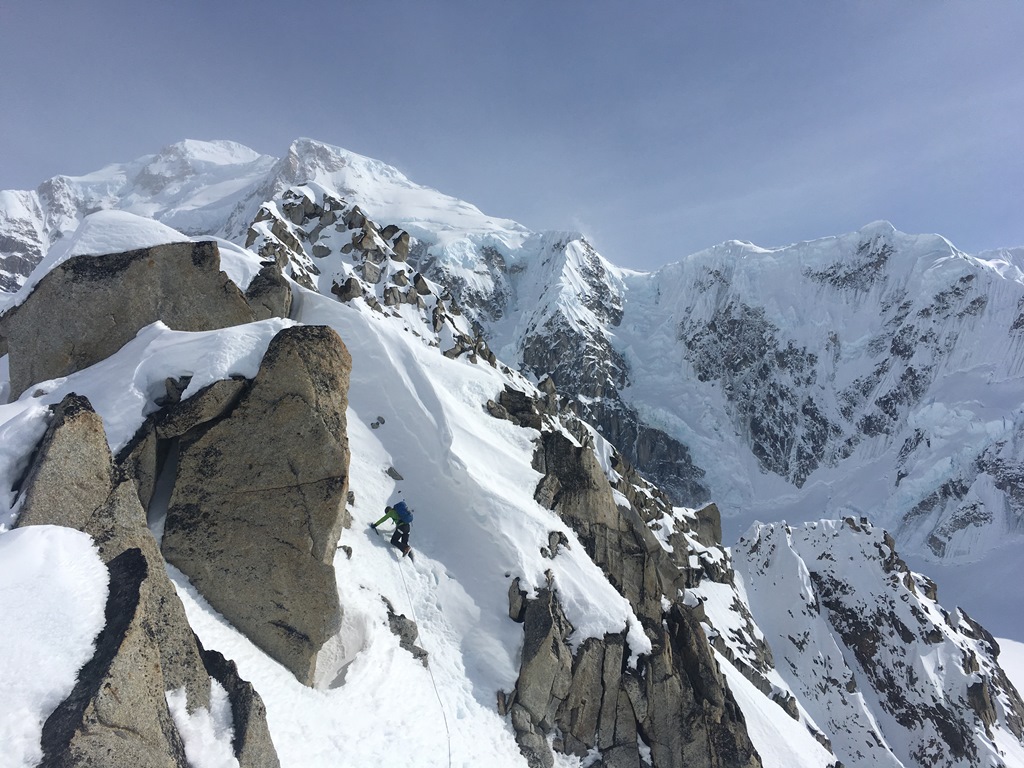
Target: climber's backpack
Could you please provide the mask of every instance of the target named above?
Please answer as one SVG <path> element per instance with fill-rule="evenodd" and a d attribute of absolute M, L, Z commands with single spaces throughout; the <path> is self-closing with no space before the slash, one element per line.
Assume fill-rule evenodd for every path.
<path fill-rule="evenodd" d="M 413 514 L 404 501 L 401 501 L 395 505 L 394 509 L 402 523 L 411 523 L 413 519 Z"/>

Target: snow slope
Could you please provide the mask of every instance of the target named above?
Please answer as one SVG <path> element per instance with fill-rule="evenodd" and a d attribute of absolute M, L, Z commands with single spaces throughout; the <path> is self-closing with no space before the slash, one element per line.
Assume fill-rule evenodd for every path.
<path fill-rule="evenodd" d="M 92 657 L 95 638 L 103 627 L 109 575 L 90 536 L 75 530 L 54 526 L 34 526 L 0 534 L 0 636 L 4 637 L 0 667 L 0 743 L 3 747 L 0 763 L 5 766 L 34 766 L 42 757 L 40 738 L 44 720 L 72 691 L 78 670 Z"/>

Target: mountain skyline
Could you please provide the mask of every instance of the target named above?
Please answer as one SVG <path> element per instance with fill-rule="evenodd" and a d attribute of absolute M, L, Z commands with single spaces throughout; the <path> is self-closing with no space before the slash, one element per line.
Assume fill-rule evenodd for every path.
<path fill-rule="evenodd" d="M 7 218 L 22 208 L 24 195 L 60 195 L 66 185 L 90 190 L 97 203 L 116 197 L 119 189 L 130 189 L 137 184 L 144 193 L 161 192 L 157 209 L 141 211 L 173 226 L 178 222 L 170 215 L 179 203 L 183 232 L 204 232 L 200 215 L 205 209 L 216 223 L 221 215 L 215 204 L 232 204 L 239 184 L 261 179 L 268 173 L 276 173 L 279 179 L 276 183 L 297 182 L 310 168 L 299 165 L 292 159 L 299 145 L 324 146 L 328 153 L 337 152 L 354 161 L 353 182 L 360 193 L 366 192 L 358 183 L 359 176 L 373 176 L 378 170 L 393 180 L 393 185 L 424 190 L 427 198 L 436 197 L 453 202 L 470 212 L 469 218 L 462 216 L 457 229 L 475 218 L 470 227 L 507 228 L 524 234 L 533 231 L 565 232 L 590 240 L 587 232 L 561 224 L 549 229 L 528 228 L 515 219 L 496 216 L 452 195 L 438 186 L 425 186 L 412 180 L 396 166 L 349 149 L 311 138 L 291 140 L 288 151 L 282 156 L 264 154 L 234 140 L 220 139 L 209 140 L 185 139 L 167 144 L 155 153 L 141 155 L 131 162 L 114 161 L 80 174 L 59 173 L 28 187 L 0 189 Z M 834 231 L 820 237 L 791 240 L 774 246 L 730 237 L 693 252 L 679 253 L 676 260 L 654 263 L 636 271 L 654 272 L 706 251 L 734 248 L 768 252 L 815 241 L 825 241 L 837 236 Z M 151 176 L 154 183 L 161 184 L 160 177 L 174 178 L 176 163 L 196 189 L 216 184 L 218 176 L 232 180 L 228 188 L 215 190 L 213 199 L 189 200 L 189 185 L 147 190 L 146 178 Z M 964 251 L 941 232 L 922 234 L 926 236 L 936 236 L 961 252 L 977 255 L 1020 260 L 1024 246 L 1003 242 L 981 250 Z M 408 217 L 405 213 L 399 214 L 406 202 L 399 193 L 391 198 L 376 201 L 378 216 Z M 904 232 L 888 218 L 859 221 L 845 233 L 880 225 Z M 234 228 L 248 226 L 240 208 L 232 219 Z M 57 209 L 52 224 L 59 228 L 64 215 Z M 229 227 L 219 234 L 232 238 L 240 234 Z M 629 264 L 612 260 L 619 268 L 634 269 Z M 130 197 L 123 203 L 125 210 L 132 210 Z M 329 170 L 313 165 L 313 172 Z M 10 245 L 5 245 L 3 253 L 10 253 Z M 249 180 L 243 183 L 238 174 Z"/>
<path fill-rule="evenodd" d="M 284 261 L 290 277 L 325 294 L 350 294 L 347 280 L 381 281 L 380 265 L 370 261 L 353 270 L 345 255 L 351 248 L 333 210 L 311 219 L 307 211 L 338 195 L 405 239 L 379 248 L 398 248 L 413 268 L 448 288 L 463 309 L 459 336 L 472 348 L 478 334 L 502 361 L 539 378 L 552 373 L 564 397 L 678 502 L 691 505 L 713 500 L 721 504 L 727 540 L 734 540 L 755 519 L 809 520 L 821 516 L 869 516 L 894 530 L 905 556 L 952 568 L 955 599 L 983 599 L 982 619 L 1014 637 L 1020 612 L 1004 610 L 1009 595 L 989 589 L 996 573 L 1014 574 L 1012 550 L 1020 535 L 1019 439 L 1020 320 L 1021 252 L 1009 249 L 981 258 L 966 255 L 941 236 L 903 234 L 881 221 L 843 235 L 771 250 L 731 241 L 653 272 L 639 273 L 612 265 L 576 231 L 537 233 L 417 182 L 387 164 L 322 142 L 300 138 L 279 158 L 263 156 L 237 143 L 185 141 L 84 177 L 60 177 L 30 193 L 7 194 L 0 215 L 7 262 L 27 264 L 43 258 L 47 269 L 70 255 L 111 251 L 108 234 L 144 215 L 148 230 L 171 225 L 193 237 L 215 236 Z M 145 243 L 167 241 L 157 230 Z M 7 299 L 18 303 L 30 285 Z"/>
<path fill-rule="evenodd" d="M 26 4 L 6 9 L 0 32 L 0 66 L 11 75 L 5 80 L 0 145 L 6 148 L 0 188 L 30 188 L 58 172 L 79 175 L 187 137 L 232 137 L 265 154 L 278 155 L 293 137 L 307 134 L 383 160 L 494 215 L 511 218 L 537 231 L 567 227 L 581 231 L 613 263 L 646 271 L 729 239 L 773 247 L 854 230 L 873 220 L 890 220 L 902 231 L 944 234 L 968 252 L 1024 244 L 1016 203 L 1024 183 L 1019 125 L 1024 103 L 1024 63 L 1014 53 L 1024 10 L 1017 2 L 889 4 L 870 2 L 819 5 L 796 2 L 745 5 L 693 4 L 639 7 L 624 15 L 614 3 L 431 5 L 396 1 L 353 9 L 346 5 L 241 3 L 144 8 L 115 0 L 102 3 Z M 147 56 L 129 56 L 112 41 L 145 41 Z"/>

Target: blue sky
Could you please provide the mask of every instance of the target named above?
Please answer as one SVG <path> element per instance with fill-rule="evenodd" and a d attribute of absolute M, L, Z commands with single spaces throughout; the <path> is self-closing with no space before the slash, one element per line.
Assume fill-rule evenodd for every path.
<path fill-rule="evenodd" d="M 414 180 L 470 201 L 492 215 L 511 217 L 534 229 L 580 229 L 616 264 L 648 270 L 730 238 L 772 246 L 854 230 L 882 218 L 907 232 L 939 232 L 967 251 L 1024 244 L 1024 2 L 967 0 L 670 2 L 436 0 L 432 2 L 181 2 L 156 4 L 51 0 L 0 7 L 0 188 L 31 188 L 55 173 L 77 175 L 153 152 L 180 139 L 231 139 L 279 157 L 296 137 L 308 136 L 393 163 Z"/>

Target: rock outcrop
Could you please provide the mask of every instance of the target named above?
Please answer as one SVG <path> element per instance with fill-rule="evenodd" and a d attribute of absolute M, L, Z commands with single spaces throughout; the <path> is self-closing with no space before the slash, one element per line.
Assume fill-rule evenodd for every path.
<path fill-rule="evenodd" d="M 300 184 L 289 188 L 261 206 L 247 233 L 246 246 L 304 286 L 334 295 L 343 303 L 361 299 L 369 306 L 385 314 L 395 314 L 405 306 L 415 307 L 424 323 L 425 335 L 450 358 L 465 357 L 475 363 L 481 359 L 496 366 L 496 359 L 475 324 L 465 318 L 450 292 L 442 289 L 412 264 L 410 258 L 413 241 L 408 232 L 392 224 L 381 227 L 359 207 L 328 193 L 316 185 Z"/>
<path fill-rule="evenodd" d="M 292 290 L 290 284 L 284 276 L 281 268 L 276 262 L 268 264 L 255 276 L 245 292 L 245 297 L 253 311 L 256 320 L 261 320 L 276 317 L 288 318 L 291 310 L 292 300 Z"/>
<path fill-rule="evenodd" d="M 211 242 L 168 244 L 124 253 L 73 257 L 45 275 L 24 302 L 0 317 L 0 333 L 8 338 L 12 397 L 17 397 L 33 383 L 67 375 L 108 357 L 136 335 L 139 329 L 158 320 L 175 330 L 198 331 L 227 327 L 256 319 L 241 291 L 220 270 L 220 256 L 216 243 Z M 74 315 L 53 312 L 54 307 L 65 308 Z"/>
<path fill-rule="evenodd" d="M 111 492 L 112 474 L 112 459 L 105 435 L 102 421 L 86 398 L 73 394 L 68 396 L 55 408 L 50 422 L 22 485 L 22 500 L 18 525 L 51 524 L 85 530 L 92 513 L 105 502 Z"/>
<path fill-rule="evenodd" d="M 102 423 L 85 398 L 70 394 L 58 406 L 22 484 L 24 503 L 18 525 L 53 524 L 77 528 L 91 535 L 110 571 L 110 591 L 106 608 L 106 624 L 97 640 L 95 654 L 80 672 L 76 687 L 43 724 L 43 766 L 118 765 L 185 766 L 184 747 L 166 700 L 166 692 L 184 690 L 189 712 L 210 706 L 211 677 L 229 681 L 232 707 L 236 714 L 236 746 L 242 730 L 264 736 L 250 738 L 248 752 L 235 749 L 242 768 L 273 768 L 279 764 L 266 725 L 262 702 L 249 685 L 223 672 L 212 672 L 217 657 L 203 650 L 188 623 L 184 609 L 165 571 L 165 563 L 148 528 L 135 483 L 114 470 Z"/>
<path fill-rule="evenodd" d="M 278 768 L 279 764 L 267 723 L 265 705 L 251 684 L 240 677 L 234 662 L 227 659 L 217 651 L 204 649 L 199 645 L 206 671 L 227 691 L 231 706 L 234 730 L 232 746 L 242 768 Z"/>
<path fill-rule="evenodd" d="M 674 561 L 634 508 L 620 506 L 590 444 L 581 444 L 560 431 L 542 432 L 533 465 L 544 475 L 535 495 L 540 503 L 555 510 L 578 535 L 587 552 L 621 594 L 629 600 L 653 646 L 631 666 L 624 632 L 586 640 L 574 656 L 568 642 L 572 629 L 557 600 L 557 584 L 551 584 L 531 599 L 514 584 L 510 592 L 510 616 L 524 622 L 525 639 L 520 674 L 514 692 L 501 703 L 510 714 L 520 747 L 532 767 L 554 765 L 547 737 L 557 730 L 556 749 L 582 757 L 599 749 L 603 765 L 619 768 L 640 768 L 639 739 L 649 747 L 654 768 L 671 768 L 692 765 L 751 767 L 761 763 L 746 731 L 743 715 L 730 693 L 700 625 L 703 614 L 676 599 L 686 591 L 687 563 Z M 514 410 L 522 414 L 528 410 L 519 403 Z"/>
<path fill-rule="evenodd" d="M 180 438 L 177 477 L 166 520 L 162 548 L 166 559 L 183 571 L 216 609 L 306 684 L 313 684 L 318 651 L 340 625 L 340 607 L 332 562 L 340 533 L 345 524 L 349 456 L 346 426 L 347 393 L 351 359 L 336 332 L 325 327 L 297 326 L 282 330 L 269 345 L 257 376 L 224 418 L 191 430 Z"/>

